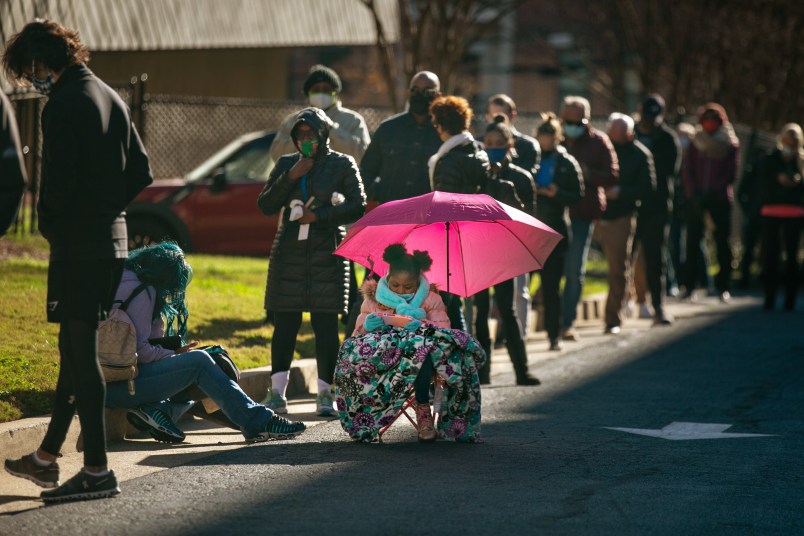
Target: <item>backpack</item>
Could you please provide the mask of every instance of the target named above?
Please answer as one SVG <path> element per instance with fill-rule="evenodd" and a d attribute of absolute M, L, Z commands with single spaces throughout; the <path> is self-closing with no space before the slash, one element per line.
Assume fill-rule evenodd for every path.
<path fill-rule="evenodd" d="M 112 308 L 105 320 L 98 322 L 98 359 L 105 381 L 110 382 L 127 380 L 129 393 L 133 396 L 135 392 L 133 380 L 137 377 L 137 342 L 136 331 L 133 322 L 126 312 L 127 307 L 137 295 L 146 289 L 146 285 L 140 284 L 125 301 L 114 301 L 121 304 L 118 308 Z"/>

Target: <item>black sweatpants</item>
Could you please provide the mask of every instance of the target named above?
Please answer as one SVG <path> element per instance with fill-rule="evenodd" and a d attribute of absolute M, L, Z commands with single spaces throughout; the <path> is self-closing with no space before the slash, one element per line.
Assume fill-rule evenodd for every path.
<path fill-rule="evenodd" d="M 329 384 L 333 383 L 334 375 L 338 352 L 340 347 L 338 313 L 311 313 L 311 322 L 315 337 L 316 355 L 318 378 Z M 302 323 L 302 312 L 274 312 L 274 334 L 271 345 L 272 357 L 272 374 L 289 370 L 291 366 L 295 349 L 297 336 Z"/>
<path fill-rule="evenodd" d="M 799 259 L 798 261 L 800 237 L 804 223 L 804 218 L 779 218 L 763 217 L 762 255 L 763 281 L 765 293 L 765 308 L 770 309 L 774 306 L 777 292 L 780 283 L 779 270 L 781 251 L 783 246 L 786 256 L 784 277 L 780 280 L 784 282 L 785 294 L 784 308 L 788 310 L 794 310 L 799 281 Z"/>
<path fill-rule="evenodd" d="M 666 243 L 669 235 L 668 215 L 661 211 L 656 214 L 640 214 L 637 219 L 637 227 L 635 237 L 641 244 L 643 249 L 647 284 L 651 297 L 652 306 L 657 317 L 663 312 L 663 304 L 664 276 Z"/>
<path fill-rule="evenodd" d="M 46 435 L 41 444 L 42 450 L 53 455 L 59 454 L 76 411 L 78 412 L 84 443 L 84 466 L 103 466 L 107 464 L 104 414 L 106 393 L 104 380 L 98 363 L 97 350 L 97 324 L 109 311 L 122 274 L 124 259 L 108 260 L 51 262 L 48 275 L 48 321 L 60 323 L 59 343 L 60 357 L 60 368 L 53 411 Z"/>
<path fill-rule="evenodd" d="M 521 332 L 514 301 L 515 290 L 514 279 L 509 279 L 494 286 L 495 299 L 499 312 L 503 331 L 506 341 L 506 347 L 518 378 L 527 373 L 527 358 L 525 344 Z M 475 330 L 476 338 L 486 353 L 487 357 L 486 363 L 479 373 L 481 382 L 487 383 L 489 378 L 491 359 L 491 342 L 488 322 L 490 310 L 490 302 L 489 289 L 476 293 L 473 300 L 476 307 Z"/>
<path fill-rule="evenodd" d="M 545 320 L 545 326 L 548 336 L 551 341 L 558 339 L 560 330 L 561 318 L 561 306 L 560 283 L 563 276 L 568 246 L 566 239 L 559 242 L 549 256 L 540 273 Z"/>
<path fill-rule="evenodd" d="M 692 259 L 698 259 L 700 244 L 704 231 L 704 216 L 708 212 L 715 226 L 713 233 L 717 252 L 719 271 L 715 278 L 715 289 L 720 293 L 730 290 L 732 254 L 729 240 L 731 225 L 731 205 L 729 201 L 709 198 L 692 200 L 688 203 L 686 249 L 686 279 L 685 284 L 687 291 L 694 290 L 698 268 Z"/>

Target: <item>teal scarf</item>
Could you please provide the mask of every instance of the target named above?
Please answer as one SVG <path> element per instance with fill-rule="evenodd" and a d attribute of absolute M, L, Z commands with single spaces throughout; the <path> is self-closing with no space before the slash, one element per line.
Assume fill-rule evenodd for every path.
<path fill-rule="evenodd" d="M 409 316 L 419 320 L 426 320 L 426 313 L 421 307 L 425 300 L 429 294 L 430 286 L 424 275 L 420 276 L 419 285 L 417 290 L 410 302 L 398 294 L 390 290 L 387 283 L 387 276 L 380 279 L 376 291 L 376 298 L 379 303 L 393 309 L 397 314 Z"/>

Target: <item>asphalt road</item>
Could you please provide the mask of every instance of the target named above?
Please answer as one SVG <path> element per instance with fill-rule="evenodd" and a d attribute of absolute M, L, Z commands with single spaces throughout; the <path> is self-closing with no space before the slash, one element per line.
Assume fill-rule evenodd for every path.
<path fill-rule="evenodd" d="M 125 483 L 123 495 L 115 499 L 49 507 L 0 518 L 0 534 L 172 534 L 533 534 L 804 534 L 804 486 L 801 463 L 804 446 L 804 317 L 801 312 L 764 314 L 754 307 L 724 307 L 671 326 L 609 339 L 606 344 L 564 355 L 537 368 L 544 385 L 535 388 L 515 387 L 510 377 L 483 392 L 484 445 L 417 444 L 411 427 L 399 424 L 388 434 L 387 444 L 353 444 L 335 422 L 317 426 L 296 441 L 256 445 L 206 458 Z M 726 433 L 770 434 L 762 437 L 673 440 L 615 431 L 612 427 L 658 430 L 674 422 L 730 425 Z M 675 425 L 694 434 L 699 426 Z"/>

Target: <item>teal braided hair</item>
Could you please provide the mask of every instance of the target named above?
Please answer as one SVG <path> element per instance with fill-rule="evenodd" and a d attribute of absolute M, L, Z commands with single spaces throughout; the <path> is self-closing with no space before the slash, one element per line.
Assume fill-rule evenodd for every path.
<path fill-rule="evenodd" d="M 179 335 L 184 342 L 187 332 L 187 319 L 189 314 L 185 302 L 185 297 L 186 288 L 192 278 L 192 270 L 186 261 L 182 250 L 176 243 L 166 242 L 142 248 L 131 251 L 125 263 L 125 268 L 135 273 L 141 282 L 156 289 L 156 300 L 153 316 L 154 321 L 161 315 L 164 319 L 165 325 L 165 336 Z M 177 324 L 174 330 L 174 320 Z"/>

